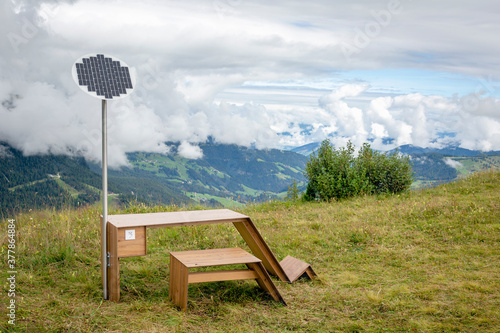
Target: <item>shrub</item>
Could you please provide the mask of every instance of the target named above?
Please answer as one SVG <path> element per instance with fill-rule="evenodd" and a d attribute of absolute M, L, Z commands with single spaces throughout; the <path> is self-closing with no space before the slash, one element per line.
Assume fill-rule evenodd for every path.
<path fill-rule="evenodd" d="M 328 140 L 324 140 L 317 151 L 312 153 L 306 165 L 305 176 L 309 181 L 304 198 L 308 200 L 321 200 L 340 199 L 363 194 L 398 193 L 408 190 L 413 180 L 413 172 L 409 157 L 401 155 L 397 152 L 387 153 L 382 153 L 375 151 L 366 142 L 360 149 L 357 157 L 354 156 L 355 146 L 349 141 L 346 146 L 336 150 Z"/>
<path fill-rule="evenodd" d="M 300 192 L 298 188 L 296 180 L 294 179 L 292 184 L 288 187 L 286 199 L 288 201 L 297 201 L 299 198 L 299 194 Z"/>

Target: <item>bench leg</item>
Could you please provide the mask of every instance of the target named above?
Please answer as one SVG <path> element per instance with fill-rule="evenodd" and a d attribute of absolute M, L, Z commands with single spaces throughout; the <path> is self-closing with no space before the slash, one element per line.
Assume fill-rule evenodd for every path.
<path fill-rule="evenodd" d="M 187 309 L 188 281 L 188 268 L 171 255 L 170 258 L 170 274 L 169 291 L 169 295 L 173 302 L 178 306 L 184 311 L 188 310 Z"/>
<path fill-rule="evenodd" d="M 248 263 L 247 266 L 258 274 L 259 278 L 256 279 L 256 280 L 260 287 L 270 293 L 275 301 L 280 302 L 284 305 L 287 305 L 273 282 L 270 277 L 262 262 L 257 263 Z"/>

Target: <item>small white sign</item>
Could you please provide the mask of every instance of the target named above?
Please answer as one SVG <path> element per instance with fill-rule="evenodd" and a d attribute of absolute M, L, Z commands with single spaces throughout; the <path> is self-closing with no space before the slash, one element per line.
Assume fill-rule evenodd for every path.
<path fill-rule="evenodd" d="M 125 240 L 135 240 L 135 229 L 131 229 L 133 230 L 125 230 Z"/>

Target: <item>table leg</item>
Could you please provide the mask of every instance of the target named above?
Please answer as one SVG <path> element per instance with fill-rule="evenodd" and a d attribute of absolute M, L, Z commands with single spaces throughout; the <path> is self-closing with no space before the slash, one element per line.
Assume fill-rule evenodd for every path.
<path fill-rule="evenodd" d="M 274 255 L 260 234 L 252 221 L 249 218 L 243 222 L 233 222 L 234 225 L 248 245 L 255 256 L 262 260 L 262 262 L 265 267 L 267 271 L 276 276 L 285 282 L 290 282 L 286 274 Z"/>
<path fill-rule="evenodd" d="M 169 289 L 169 295 L 173 302 L 178 306 L 185 312 L 187 308 L 188 284 L 188 268 L 174 256 L 170 255 L 170 266 Z"/>
<path fill-rule="evenodd" d="M 120 298 L 120 282 L 119 269 L 118 246 L 118 229 L 114 226 L 109 223 L 107 225 L 108 232 L 107 233 L 107 242 L 109 257 L 108 276 L 107 280 L 108 286 L 108 297 L 110 301 L 118 302 Z"/>

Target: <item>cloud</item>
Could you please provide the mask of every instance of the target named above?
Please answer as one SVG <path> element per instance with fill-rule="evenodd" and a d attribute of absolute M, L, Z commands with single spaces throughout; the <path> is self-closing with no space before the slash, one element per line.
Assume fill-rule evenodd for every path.
<path fill-rule="evenodd" d="M 211 128 L 211 132 L 217 142 L 229 144 L 233 143 L 244 146 L 249 146 L 253 145 L 257 148 L 268 148 L 277 146 L 277 135 L 271 128 L 271 120 L 265 107 L 257 105 L 246 104 L 242 106 L 238 106 L 231 104 L 221 103 L 218 105 L 213 105 L 209 110 L 209 124 Z"/>
<path fill-rule="evenodd" d="M 3 106 L 0 110 L 0 139 L 21 150 L 27 155 L 52 153 L 57 154 L 82 155 L 91 160 L 101 160 L 101 106 L 99 101 L 84 94 L 78 94 L 67 96 L 61 91 L 46 83 L 38 82 L 30 82 L 21 86 L 20 90 L 14 89 L 0 92 L 4 95 L 17 96 L 12 98 L 12 104 L 10 108 Z M 126 152 L 143 150 L 163 153 L 168 152 L 168 148 L 161 142 L 166 142 L 166 136 L 162 131 L 161 122 L 156 114 L 150 109 L 144 106 L 130 107 L 110 102 L 108 106 L 108 134 L 109 166 L 127 165 Z"/>
<path fill-rule="evenodd" d="M 371 133 L 375 138 L 379 139 L 384 138 L 388 138 L 389 136 L 389 135 L 384 125 L 377 123 L 372 123 L 371 128 Z"/>
<path fill-rule="evenodd" d="M 98 162 L 101 157 L 100 101 L 83 94 L 71 78 L 71 67 L 76 59 L 84 54 L 100 52 L 121 58 L 138 74 L 135 92 L 125 99 L 108 102 L 108 152 L 110 166 L 127 165 L 126 153 L 139 150 L 163 153 L 173 153 L 163 142 L 181 141 L 179 153 L 198 158 L 203 155 L 197 145 L 211 137 L 217 142 L 268 148 L 296 146 L 329 138 L 341 145 L 350 139 L 357 145 L 370 140 L 377 149 L 402 144 L 436 146 L 452 143 L 473 149 L 500 149 L 498 82 L 500 74 L 499 45 L 494 42 L 499 24 L 494 12 L 500 4 L 484 0 L 472 3 L 467 1 L 399 1 L 401 10 L 391 11 L 390 1 L 351 2 L 316 0 L 312 3 L 293 1 L 253 1 L 185 2 L 156 0 L 109 2 L 96 1 L 46 1 L 8 0 L 0 5 L 0 30 L 6 38 L 0 39 L 0 139 L 28 154 L 48 153 L 81 155 Z M 340 47 L 343 43 L 353 44 L 368 27 L 379 28 L 348 62 Z M 400 69 L 429 73 L 429 77 L 404 77 Z M 442 90 L 442 86 L 457 87 L 456 96 L 449 93 Z"/>
<path fill-rule="evenodd" d="M 319 101 L 320 106 L 331 114 L 330 126 L 335 129 L 335 136 L 348 137 L 356 144 L 362 144 L 366 139 L 368 133 L 365 128 L 365 123 L 363 111 L 359 108 L 349 106 L 345 99 L 349 97 L 355 97 L 359 95 L 368 88 L 366 85 L 356 85 L 350 84 L 333 91 L 329 94 L 322 97 Z"/>
<path fill-rule="evenodd" d="M 458 161 L 450 159 L 451 158 L 448 158 L 444 159 L 445 164 L 451 167 L 456 169 L 463 166 L 463 164 Z"/>
<path fill-rule="evenodd" d="M 12 156 L 12 154 L 9 149 L 9 148 L 3 145 L 0 145 L 0 158 L 8 158 Z"/>
<path fill-rule="evenodd" d="M 355 99 L 361 97 L 366 91 L 366 87 L 360 86 L 347 85 L 326 95 L 319 99 L 319 106 L 327 112 L 330 117 L 325 117 L 320 128 L 324 130 L 327 126 L 331 130 L 323 133 L 324 138 L 329 138 L 342 144 L 349 140 L 358 145 L 369 140 L 376 149 L 389 149 L 399 145 L 410 144 L 423 147 L 441 147 L 452 144 L 471 149 L 484 150 L 499 149 L 500 145 L 500 120 L 497 112 L 500 100 L 489 96 L 474 95 L 475 100 L 473 108 L 467 107 L 463 99 L 447 98 L 440 96 L 426 96 L 419 94 L 413 94 L 368 98 L 364 97 L 362 102 Z M 393 144 L 386 144 L 387 139 L 394 139 Z M 353 104 L 360 106 L 354 108 Z"/>
<path fill-rule="evenodd" d="M 186 141 L 182 141 L 177 150 L 180 156 L 190 159 L 199 159 L 203 157 L 203 152 L 201 148 Z"/>

